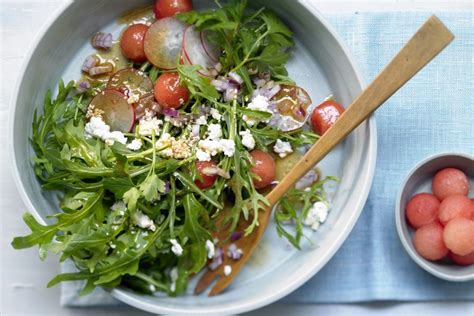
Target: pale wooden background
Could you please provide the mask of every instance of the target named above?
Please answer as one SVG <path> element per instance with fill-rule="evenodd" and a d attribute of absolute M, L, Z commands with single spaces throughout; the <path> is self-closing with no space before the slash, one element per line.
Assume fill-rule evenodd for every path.
<path fill-rule="evenodd" d="M 51 14 L 63 3 L 69 0 L 0 0 L 0 123 L 0 162 L 0 208 L 1 212 L 0 241 L 0 278 L 1 282 L 0 293 L 0 315 L 146 315 L 130 308 L 111 309 L 65 309 L 59 306 L 59 287 L 45 289 L 44 285 L 60 270 L 56 258 L 51 257 L 44 262 L 39 261 L 36 249 L 13 251 L 9 245 L 13 236 L 27 233 L 27 229 L 23 223 L 20 215 L 25 209 L 13 183 L 9 168 L 6 144 L 6 125 L 12 93 L 20 68 L 30 43 Z M 437 303 L 390 303 L 335 305 L 281 305 L 277 303 L 252 313 L 254 315 L 423 315 L 454 315 L 474 316 L 474 303 L 463 302 Z M 306 0 L 323 12 L 388 11 L 418 10 L 423 11 L 458 10 L 473 10 L 473 1 L 425 0 L 404 0 L 328 1 Z"/>

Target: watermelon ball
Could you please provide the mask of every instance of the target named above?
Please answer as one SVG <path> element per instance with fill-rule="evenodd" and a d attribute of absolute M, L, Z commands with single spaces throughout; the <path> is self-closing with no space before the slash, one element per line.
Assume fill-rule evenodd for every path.
<path fill-rule="evenodd" d="M 467 177 L 465 173 L 458 169 L 452 168 L 446 168 L 437 172 L 433 178 L 432 183 L 432 189 L 435 196 L 442 201 L 445 198 L 451 195 L 463 195 L 467 196 L 470 189 L 470 184 Z"/>
<path fill-rule="evenodd" d="M 433 261 L 441 259 L 447 255 L 449 251 L 445 244 L 443 240 L 443 226 L 437 222 L 434 222 L 427 225 L 425 225 L 416 230 L 413 240 L 413 243 L 416 250 L 422 257 L 428 260 L 433 260 Z"/>
<path fill-rule="evenodd" d="M 439 200 L 432 194 L 426 193 L 421 193 L 412 197 L 408 203 L 406 209 L 406 216 L 408 221 L 410 225 L 416 229 L 424 225 L 434 222 L 438 217 L 439 208 L 440 204 Z"/>
<path fill-rule="evenodd" d="M 448 222 L 444 229 L 443 237 L 446 247 L 452 252 L 457 255 L 464 256 L 474 252 L 474 221 L 464 218 L 455 218 Z"/>
<path fill-rule="evenodd" d="M 459 265 L 467 266 L 468 265 L 474 264 L 474 252 L 464 256 L 457 255 L 451 252 L 450 251 L 449 256 L 452 260 L 454 262 Z"/>
<path fill-rule="evenodd" d="M 441 224 L 445 225 L 451 220 L 455 218 L 463 217 L 464 218 L 473 219 L 474 206 L 470 200 L 470 199 L 463 195 L 452 195 L 445 198 L 441 203 L 439 209 L 439 219 Z"/>

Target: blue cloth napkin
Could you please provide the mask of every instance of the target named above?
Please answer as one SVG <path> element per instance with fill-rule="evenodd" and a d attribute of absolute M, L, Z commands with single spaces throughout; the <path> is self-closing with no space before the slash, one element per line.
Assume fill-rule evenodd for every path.
<path fill-rule="evenodd" d="M 454 283 L 441 280 L 429 274 L 417 266 L 406 254 L 397 236 L 394 221 L 394 211 L 395 199 L 401 183 L 411 168 L 419 161 L 429 155 L 446 151 L 454 151 L 474 154 L 474 13 L 470 12 L 444 13 L 437 14 L 456 36 L 455 41 L 430 64 L 418 74 L 382 107 L 376 114 L 378 134 L 378 155 L 374 181 L 367 203 L 357 224 L 347 241 L 327 265 L 314 277 L 303 286 L 282 301 L 289 303 L 341 303 L 385 300 L 408 301 L 447 300 L 474 300 L 474 282 Z M 424 13 L 391 12 L 381 13 L 334 14 L 327 17 L 352 51 L 366 79 L 370 81 L 410 37 L 430 14 Z M 105 292 L 100 290 L 89 296 L 78 298 L 79 284 L 74 283 L 63 283 L 61 301 L 63 305 L 103 305 L 118 304 Z"/>

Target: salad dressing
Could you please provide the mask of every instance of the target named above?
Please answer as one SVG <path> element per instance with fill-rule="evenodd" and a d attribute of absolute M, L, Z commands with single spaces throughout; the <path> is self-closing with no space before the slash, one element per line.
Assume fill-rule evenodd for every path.
<path fill-rule="evenodd" d="M 147 6 L 141 7 L 127 11 L 123 15 L 118 18 L 118 23 L 121 24 L 132 24 L 143 23 L 141 24 L 151 25 L 155 20 L 155 16 L 153 10 L 153 5 L 149 5 Z"/>
<path fill-rule="evenodd" d="M 91 76 L 83 71 L 81 81 L 86 80 L 92 83 L 100 83 L 107 82 L 112 74 L 121 69 L 127 68 L 129 63 L 126 58 L 122 55 L 119 41 L 115 41 L 109 50 L 102 50 L 98 51 L 94 54 L 99 60 L 99 66 L 107 63 L 112 64 L 114 70 L 110 73 L 107 73 L 95 76 Z"/>

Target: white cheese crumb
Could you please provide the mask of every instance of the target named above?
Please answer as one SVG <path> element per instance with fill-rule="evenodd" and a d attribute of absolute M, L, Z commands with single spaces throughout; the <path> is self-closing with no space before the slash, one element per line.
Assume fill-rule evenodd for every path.
<path fill-rule="evenodd" d="M 234 155 L 235 151 L 235 143 L 233 140 L 227 139 L 221 139 L 220 142 L 222 150 L 225 156 L 230 157 L 231 157 Z"/>
<path fill-rule="evenodd" d="M 169 239 L 169 241 L 172 245 L 171 250 L 176 256 L 181 256 L 183 252 L 183 250 L 182 246 L 178 243 L 176 239 Z"/>
<path fill-rule="evenodd" d="M 171 269 L 170 274 L 170 278 L 171 282 L 170 287 L 171 292 L 175 292 L 176 288 L 176 282 L 178 278 L 178 271 L 177 267 L 175 267 Z"/>
<path fill-rule="evenodd" d="M 113 145 L 115 141 L 124 144 L 127 142 L 127 139 L 122 132 L 118 131 L 110 131 L 110 126 L 105 123 L 101 117 L 97 116 L 93 116 L 85 126 L 84 134 L 86 139 L 97 138 L 101 139 L 109 145 Z"/>
<path fill-rule="evenodd" d="M 207 152 L 204 151 L 200 149 L 199 148 L 196 152 L 196 159 L 199 161 L 210 161 L 211 159 L 211 155 Z"/>
<path fill-rule="evenodd" d="M 199 137 L 200 131 L 200 125 L 196 124 L 192 125 L 191 126 L 191 135 L 195 137 Z"/>
<path fill-rule="evenodd" d="M 89 139 L 96 137 L 101 139 L 106 137 L 110 132 L 110 126 L 109 126 L 105 123 L 101 117 L 91 117 L 89 121 L 85 126 L 85 136 L 88 140 Z"/>
<path fill-rule="evenodd" d="M 205 245 L 207 253 L 207 254 L 208 259 L 213 259 L 215 255 L 215 246 L 213 242 L 209 240 L 207 240 Z"/>
<path fill-rule="evenodd" d="M 315 203 L 314 203 L 312 207 L 309 210 L 308 214 L 303 223 L 304 225 L 311 226 L 312 230 L 316 230 L 319 228 L 320 224 L 325 222 L 327 218 L 329 210 L 328 206 L 324 203 L 319 201 Z"/>
<path fill-rule="evenodd" d="M 210 113 L 212 117 L 218 121 L 220 121 L 222 117 L 222 116 L 217 109 L 213 108 L 211 108 Z"/>
<path fill-rule="evenodd" d="M 151 115 L 146 115 L 145 117 L 140 120 L 139 127 L 139 134 L 143 136 L 151 136 L 153 132 L 157 135 L 158 135 L 160 131 L 160 127 L 163 123 L 163 121 L 154 117 L 149 116 Z"/>
<path fill-rule="evenodd" d="M 218 154 L 223 152 L 225 156 L 232 157 L 235 152 L 235 141 L 227 139 L 223 139 L 215 140 L 206 139 L 202 140 L 198 143 L 199 148 L 196 154 L 203 159 L 202 161 L 208 161 L 208 157 L 205 153 L 209 154 L 210 156 L 214 156 Z M 203 152 L 202 154 L 199 150 Z"/>
<path fill-rule="evenodd" d="M 136 211 L 133 215 L 132 219 L 134 223 L 134 224 L 142 228 L 150 229 L 151 231 L 155 231 L 156 229 L 156 227 L 153 221 L 145 214 L 139 211 Z"/>
<path fill-rule="evenodd" d="M 125 210 L 127 208 L 125 203 L 121 200 L 116 202 L 111 206 L 111 210 L 115 211 L 120 210 Z"/>
<path fill-rule="evenodd" d="M 280 158 L 284 158 L 285 157 L 289 154 L 293 152 L 293 150 L 290 143 L 288 142 L 283 141 L 279 139 L 278 138 L 273 148 L 274 152 L 278 154 L 279 154 Z"/>
<path fill-rule="evenodd" d="M 106 143 L 113 146 L 114 142 L 118 142 L 122 144 L 126 144 L 127 143 L 127 139 L 122 132 L 118 131 L 113 131 L 108 134 L 105 140 Z"/>
<path fill-rule="evenodd" d="M 139 139 L 133 139 L 131 143 L 127 144 L 127 148 L 131 150 L 135 151 L 139 150 L 142 146 L 143 144 L 141 140 Z"/>
<path fill-rule="evenodd" d="M 219 124 L 210 124 L 208 127 L 208 139 L 213 140 L 217 140 L 221 138 L 222 136 L 222 132 L 221 125 Z"/>
<path fill-rule="evenodd" d="M 205 115 L 201 115 L 198 119 L 196 119 L 195 123 L 198 125 L 206 125 L 207 123 L 207 119 Z"/>
<path fill-rule="evenodd" d="M 231 274 L 232 272 L 232 267 L 229 265 L 225 265 L 224 268 L 224 275 L 227 276 Z"/>
<path fill-rule="evenodd" d="M 247 106 L 248 109 L 259 111 L 272 113 L 269 109 L 269 101 L 267 97 L 260 95 L 255 96 L 252 100 Z M 248 125 L 252 126 L 258 122 L 258 120 L 254 118 L 251 118 L 244 114 L 243 119 Z"/>
<path fill-rule="evenodd" d="M 242 138 L 242 145 L 246 147 L 247 149 L 251 150 L 255 148 L 255 140 L 253 136 L 249 130 L 244 130 L 246 131 L 242 131 L 239 133 Z"/>

